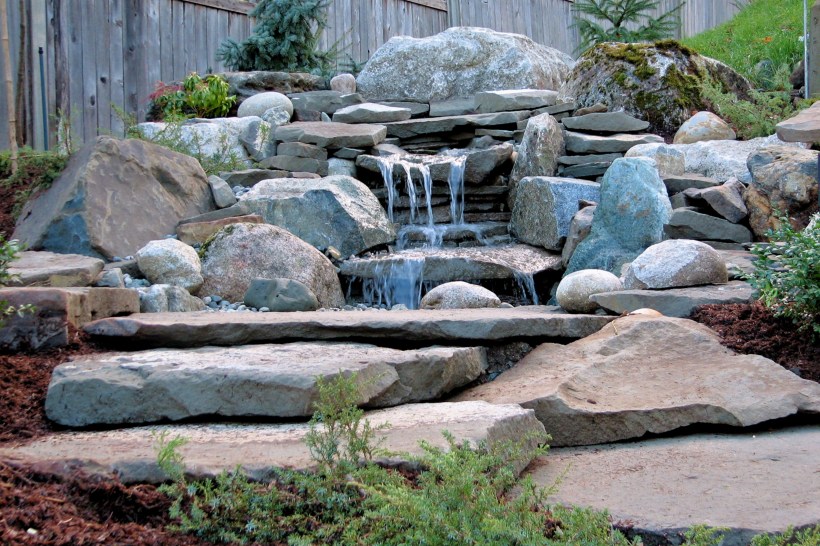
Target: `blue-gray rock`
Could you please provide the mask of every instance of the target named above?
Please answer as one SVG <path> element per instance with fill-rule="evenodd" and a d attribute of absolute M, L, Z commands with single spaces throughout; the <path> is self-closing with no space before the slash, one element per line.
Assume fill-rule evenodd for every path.
<path fill-rule="evenodd" d="M 583 208 L 576 213 L 571 220 L 568 234 L 562 250 L 562 262 L 564 269 L 567 266 L 577 246 L 588 236 L 591 231 L 594 215 L 597 205 L 591 205 Z"/>
<path fill-rule="evenodd" d="M 300 282 L 292 279 L 280 278 L 268 279 L 258 278 L 252 280 L 249 287 L 244 296 L 243 301 L 248 307 L 262 308 L 267 307 L 269 311 L 280 312 L 313 311 L 319 308 L 319 302 L 315 295 L 307 286 Z"/>
<path fill-rule="evenodd" d="M 204 170 L 194 158 L 139 139 L 122 140 L 110 137 L 99 137 L 72 156 L 65 170 L 51 186 L 26 204 L 21 214 L 13 236 L 32 250 L 46 250 L 67 254 L 78 254 L 109 259 L 115 257 L 132 255 L 151 240 L 160 239 L 173 231 L 180 220 L 214 210 L 214 204 Z"/>
<path fill-rule="evenodd" d="M 520 241 L 537 246 L 542 246 L 549 250 L 561 250 L 565 239 L 569 233 L 571 220 L 578 211 L 580 200 L 599 202 L 601 190 L 600 184 L 576 179 L 547 177 L 527 177 L 518 182 L 512 210 L 511 231 Z"/>
<path fill-rule="evenodd" d="M 668 222 L 672 209 L 666 190 L 653 160 L 642 158 L 617 158 L 605 175 L 601 187 L 601 199 L 596 211 L 590 234 L 576 249 L 568 265 L 567 274 L 583 269 L 603 269 L 618 275 L 623 264 L 631 261 L 647 248 L 663 240 L 664 236 L 663 226 Z"/>
<path fill-rule="evenodd" d="M 529 119 L 518 153 L 517 159 L 510 178 L 513 184 L 525 177 L 532 176 L 554 176 L 558 165 L 558 158 L 564 155 L 565 151 L 564 137 L 559 123 L 549 114 L 543 114 Z"/>
<path fill-rule="evenodd" d="M 219 209 L 229 207 L 237 202 L 237 199 L 233 191 L 226 181 L 215 175 L 208 176 L 208 183 L 211 189 L 213 198 L 216 205 Z"/>
<path fill-rule="evenodd" d="M 664 230 L 668 237 L 674 239 L 691 239 L 709 241 L 727 241 L 741 243 L 752 241 L 752 234 L 750 230 L 742 225 L 732 223 L 725 219 L 701 213 L 685 208 L 678 208 L 673 211 Z"/>
<path fill-rule="evenodd" d="M 266 121 L 259 119 L 249 123 L 243 132 L 239 134 L 239 141 L 244 147 L 250 159 L 255 162 L 259 162 L 267 158 L 277 154 L 277 146 L 273 135 L 275 127 Z"/>

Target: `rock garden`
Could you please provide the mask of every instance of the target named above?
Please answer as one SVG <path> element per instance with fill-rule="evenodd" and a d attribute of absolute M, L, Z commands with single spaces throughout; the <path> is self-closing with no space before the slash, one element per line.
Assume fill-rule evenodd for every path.
<path fill-rule="evenodd" d="M 686 530 L 698 525 L 725 528 L 724 544 L 748 544 L 752 536 L 820 525 L 820 352 L 817 341 L 820 241 L 816 107 L 803 113 L 810 122 L 783 121 L 774 135 L 742 140 L 699 91 L 708 84 L 747 99 L 753 86 L 732 68 L 673 42 L 597 45 L 577 59 L 526 38 L 477 28 L 452 28 L 428 39 L 394 38 L 374 53 L 358 75 L 341 74 L 328 81 L 305 73 L 254 71 L 215 75 L 235 100 L 219 117 L 139 122 L 128 139 L 101 136 L 72 155 L 62 173 L 25 203 L 8 238 L 19 242 L 0 298 L 13 308 L 0 332 L 9 377 L 3 379 L 0 486 L 26 488 L 26 471 L 57 488 L 39 495 L 65 495 L 64 480 L 88 481 L 80 497 L 122 503 L 107 532 L 110 543 L 128 543 L 119 526 L 160 517 L 170 503 L 148 484 L 205 478 L 238 468 L 232 479 L 270 481 L 279 471 L 323 468 L 315 415 L 335 385 L 348 385 L 335 396 L 359 408 L 383 441 L 380 463 L 417 479 L 425 454 L 462 453 L 448 437 L 484 446 L 518 442 L 523 453 L 501 457 L 513 473 L 548 488 L 557 530 L 566 505 L 610 512 L 609 524 L 644 544 L 681 544 Z M 202 543 L 152 527 L 137 544 Z M 21 539 L 6 521 L 0 536 L 16 545 Z M 64 520 L 77 517 L 44 503 Z M 258 543 L 297 543 L 260 537 Z"/>

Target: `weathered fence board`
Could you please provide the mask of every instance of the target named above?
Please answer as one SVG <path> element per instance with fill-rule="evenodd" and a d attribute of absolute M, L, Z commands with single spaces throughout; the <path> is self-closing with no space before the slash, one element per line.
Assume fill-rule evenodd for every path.
<path fill-rule="evenodd" d="M 40 102 L 39 73 L 37 47 L 44 47 L 49 134 L 52 145 L 57 141 L 57 112 L 69 121 L 75 140 L 87 140 L 101 133 L 123 134 L 124 124 L 116 109 L 144 120 L 149 96 L 158 81 L 182 80 L 189 72 L 223 71 L 225 67 L 214 58 L 219 45 L 227 38 L 242 40 L 252 33 L 252 21 L 247 15 L 256 2 L 245 0 L 1 0 L 9 3 L 12 69 L 25 92 L 18 93 L 20 136 L 25 143 L 43 145 L 42 129 L 35 119 Z M 429 37 L 451 26 L 482 26 L 501 31 L 525 34 L 540 42 L 572 54 L 579 40 L 573 21 L 572 2 L 565 0 L 332 0 L 328 13 L 328 26 L 320 41 L 320 48 L 336 46 L 341 54 L 336 69 L 349 69 L 351 60 L 361 64 L 392 36 Z M 731 18 L 738 10 L 732 0 L 688 0 L 682 12 L 678 36 L 691 36 Z M 658 15 L 672 8 L 679 0 L 660 0 Z M 4 106 L 0 110 L 0 126 L 9 120 Z M 0 134 L 0 149 L 8 148 L 6 133 Z M 5 101 L 4 89 L 0 89 L 0 101 Z"/>

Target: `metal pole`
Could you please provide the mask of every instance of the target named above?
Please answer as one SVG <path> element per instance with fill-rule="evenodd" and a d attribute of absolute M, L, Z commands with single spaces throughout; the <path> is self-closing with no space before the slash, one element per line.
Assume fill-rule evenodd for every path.
<path fill-rule="evenodd" d="M 46 88 L 44 64 L 44 51 L 41 45 L 38 50 L 39 57 L 40 79 L 42 110 L 42 120 L 43 130 L 44 150 L 49 151 L 48 122 L 47 102 L 46 95 Z"/>
<path fill-rule="evenodd" d="M 803 26 L 804 34 L 803 32 L 804 54 L 804 98 L 808 99 L 811 96 L 809 86 L 809 42 L 808 19 L 808 0 L 804 0 L 804 9 Z"/>

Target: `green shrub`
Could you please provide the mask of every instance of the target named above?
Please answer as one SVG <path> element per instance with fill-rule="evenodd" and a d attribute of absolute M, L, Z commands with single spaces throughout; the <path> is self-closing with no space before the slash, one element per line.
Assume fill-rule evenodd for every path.
<path fill-rule="evenodd" d="M 679 13 L 684 4 L 680 1 L 677 6 L 659 17 L 647 12 L 658 8 L 659 0 L 577 0 L 574 5 L 574 26 L 579 30 L 581 41 L 577 51 L 582 52 L 600 42 L 648 42 L 660 40 L 673 36 L 679 25 Z M 626 25 L 635 26 L 643 22 L 644 23 L 633 30 Z M 593 20 L 583 17 L 590 16 Z"/>
<path fill-rule="evenodd" d="M 808 528 L 801 531 L 796 531 L 791 527 L 781 535 L 769 535 L 763 534 L 753 538 L 750 546 L 820 546 L 820 524 L 812 528 Z"/>
<path fill-rule="evenodd" d="M 12 212 L 13 217 L 17 218 L 24 204 L 34 193 L 49 188 L 52 183 L 63 171 L 68 161 L 68 156 L 56 151 L 36 151 L 29 147 L 19 149 L 18 160 L 18 170 L 12 176 L 10 164 L 10 155 L 8 151 L 0 152 L 0 184 L 5 188 L 12 188 L 16 190 Z"/>
<path fill-rule="evenodd" d="M 757 259 L 754 263 L 754 269 L 748 278 L 750 282 L 759 292 L 759 300 L 776 315 L 791 318 L 800 329 L 813 331 L 815 338 L 820 337 L 820 213 L 814 215 L 808 226 L 802 231 L 795 230 L 784 215 L 779 218 L 779 226 L 768 233 L 770 244 L 756 244 L 751 248 Z"/>
<path fill-rule="evenodd" d="M 10 281 L 14 279 L 14 275 L 10 274 L 8 270 L 9 264 L 17 258 L 18 252 L 22 250 L 22 246 L 15 240 L 6 241 L 3 235 L 0 233 L 0 287 L 7 285 Z M 14 306 L 10 305 L 4 300 L 0 300 L 0 327 L 4 324 L 6 318 L 14 314 L 21 316 L 34 310 L 33 306 L 29 305 Z"/>
<path fill-rule="evenodd" d="M 258 70 L 286 71 L 291 72 L 301 71 L 325 74 L 329 72 L 337 54 L 335 47 L 325 53 L 318 50 L 319 39 L 327 24 L 327 10 L 330 0 L 260 0 L 250 14 L 257 21 L 252 35 L 241 43 L 228 39 L 217 49 L 217 58 L 233 70 L 245 71 Z"/>
<path fill-rule="evenodd" d="M 237 100 L 236 95 L 229 95 L 229 85 L 225 79 L 217 75 L 208 75 L 203 78 L 193 72 L 185 78 L 181 85 L 158 82 L 154 91 L 149 97 L 152 102 L 152 110 L 159 111 L 161 119 L 170 119 L 184 117 L 213 118 L 226 116 Z"/>

